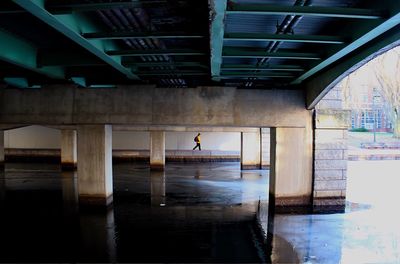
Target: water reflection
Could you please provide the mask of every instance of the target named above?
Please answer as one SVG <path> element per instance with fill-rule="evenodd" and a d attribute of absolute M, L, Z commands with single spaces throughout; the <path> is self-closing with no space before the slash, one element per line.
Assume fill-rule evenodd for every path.
<path fill-rule="evenodd" d="M 165 172 L 163 171 L 151 171 L 150 177 L 151 183 L 151 188 L 150 186 L 151 192 L 151 205 L 154 206 L 165 206 L 166 202 L 166 189 L 165 176 Z"/>

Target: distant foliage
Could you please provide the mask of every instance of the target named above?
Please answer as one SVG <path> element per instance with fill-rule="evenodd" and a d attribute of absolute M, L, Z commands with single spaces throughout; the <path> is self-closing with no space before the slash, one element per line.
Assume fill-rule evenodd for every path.
<path fill-rule="evenodd" d="M 365 128 L 352 128 L 354 129 L 350 129 L 349 131 L 354 132 L 369 132 L 369 130 Z"/>

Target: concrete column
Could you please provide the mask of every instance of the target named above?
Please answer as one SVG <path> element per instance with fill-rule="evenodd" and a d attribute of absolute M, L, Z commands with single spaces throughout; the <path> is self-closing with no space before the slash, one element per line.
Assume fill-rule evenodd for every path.
<path fill-rule="evenodd" d="M 165 206 L 166 198 L 166 193 L 165 176 L 165 172 L 163 171 L 154 171 L 150 173 L 151 181 L 151 205 L 159 207 L 160 206 Z"/>
<path fill-rule="evenodd" d="M 4 131 L 0 130 L 0 170 L 3 170 L 4 168 Z"/>
<path fill-rule="evenodd" d="M 112 181 L 112 125 L 78 125 L 78 185 L 79 201 L 81 204 L 106 205 L 112 203 L 113 186 Z"/>
<path fill-rule="evenodd" d="M 270 204 L 275 207 L 289 206 L 287 207 L 307 206 L 311 205 L 312 179 L 312 172 L 311 168 L 312 160 L 312 150 L 310 140 L 307 136 L 308 129 L 304 128 L 271 128 L 271 157 L 270 180 Z"/>
<path fill-rule="evenodd" d="M 269 169 L 270 165 L 270 129 L 268 128 L 261 128 L 261 168 L 264 169 Z"/>
<path fill-rule="evenodd" d="M 165 132 L 163 131 L 150 131 L 150 166 L 151 170 L 164 170 L 165 166 Z"/>
<path fill-rule="evenodd" d="M 261 160 L 260 131 L 256 132 L 242 132 L 241 135 L 241 168 L 242 170 L 249 169 L 260 169 L 261 165 Z"/>
<path fill-rule="evenodd" d="M 315 152 L 314 169 L 314 188 L 313 199 L 314 211 L 343 211 L 345 208 L 346 194 L 347 168 L 348 152 L 347 147 L 348 133 L 347 128 L 350 118 L 350 112 L 345 110 L 318 109 L 316 112 L 314 154 Z"/>
<path fill-rule="evenodd" d="M 64 128 L 61 132 L 61 166 L 63 170 L 73 170 L 76 168 L 77 162 L 77 140 L 76 131 L 74 130 L 64 130 Z"/>

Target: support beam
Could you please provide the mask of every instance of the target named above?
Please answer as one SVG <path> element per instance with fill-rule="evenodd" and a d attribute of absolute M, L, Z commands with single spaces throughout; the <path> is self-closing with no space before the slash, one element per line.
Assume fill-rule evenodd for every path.
<path fill-rule="evenodd" d="M 181 32 L 146 32 L 124 31 L 119 31 L 117 32 L 99 32 L 83 33 L 82 36 L 87 39 L 193 39 L 204 38 L 205 36 L 197 34 L 189 34 Z"/>
<path fill-rule="evenodd" d="M 226 13 L 229 14 L 239 14 L 262 15 L 282 15 L 305 16 L 333 17 L 338 18 L 366 19 L 377 19 L 384 18 L 382 14 L 379 10 L 375 10 L 352 8 L 331 7 L 313 6 L 292 6 L 288 5 L 286 6 L 258 4 L 235 4 L 230 6 Z"/>
<path fill-rule="evenodd" d="M 201 51 L 188 49 L 165 49 L 143 50 L 133 50 L 129 49 L 131 50 L 110 50 L 106 52 L 108 55 L 113 56 L 154 56 L 158 55 L 169 56 L 201 56 L 206 55 L 206 53 Z"/>
<path fill-rule="evenodd" d="M 165 167 L 165 132 L 163 131 L 150 131 L 150 169 L 152 170 L 156 170 L 163 171 Z"/>
<path fill-rule="evenodd" d="M 284 52 L 286 51 L 278 52 L 267 52 L 263 50 L 259 50 L 246 48 L 232 47 L 225 47 L 222 53 L 222 57 L 231 58 L 272 58 L 287 59 L 310 60 L 320 60 L 321 56 L 315 53 L 290 52 Z"/>
<path fill-rule="evenodd" d="M 210 38 L 211 60 L 211 76 L 214 81 L 219 81 L 220 70 L 222 62 L 222 58 L 223 42 L 225 25 L 224 24 L 225 15 L 225 11 L 227 7 L 227 0 L 209 0 L 210 8 L 211 9 L 210 14 L 211 25 L 210 28 Z"/>
<path fill-rule="evenodd" d="M 302 72 L 304 71 L 303 67 L 296 65 L 275 65 L 257 66 L 246 64 L 222 64 L 221 69 L 221 70 L 225 70 L 246 71 L 281 71 L 298 72 Z"/>
<path fill-rule="evenodd" d="M 79 200 L 81 204 L 106 206 L 112 203 L 113 198 L 112 161 L 112 125 L 78 125 L 78 184 Z"/>
<path fill-rule="evenodd" d="M 126 68 L 121 65 L 121 57 L 119 56 L 111 57 L 104 52 L 104 48 L 111 49 L 117 49 L 117 44 L 111 41 L 95 40 L 91 41 L 87 40 L 81 36 L 80 32 L 92 32 L 98 30 L 94 23 L 80 14 L 75 13 L 68 15 L 53 15 L 45 9 L 45 0 L 34 0 L 30 1 L 20 0 L 12 0 L 17 4 L 30 13 L 65 36 L 96 56 L 130 79 L 140 79 L 132 73 L 130 69 Z"/>
<path fill-rule="evenodd" d="M 357 49 L 365 45 L 394 27 L 400 24 L 400 10 L 398 10 L 399 12 L 393 15 L 393 16 L 374 27 L 365 31 L 365 26 L 356 30 L 356 35 L 351 43 L 347 45 L 335 52 L 315 66 L 307 71 L 291 83 L 298 84 L 311 76 L 333 64 L 338 62 L 338 61 Z M 399 5 L 398 9 L 400 9 Z"/>
<path fill-rule="evenodd" d="M 225 33 L 224 38 L 225 40 L 246 41 L 273 41 L 290 42 L 309 43 L 332 44 L 342 44 L 346 42 L 342 37 L 332 36 L 310 35 L 305 35 L 283 34 L 271 34 L 249 33 Z"/>
<path fill-rule="evenodd" d="M 0 130 L 0 170 L 1 172 L 4 168 L 5 155 L 4 152 L 4 131 L 2 130 Z"/>
<path fill-rule="evenodd" d="M 260 130 L 256 131 L 258 132 L 242 132 L 241 135 L 241 170 L 256 169 L 260 169 L 261 167 L 261 147 L 260 142 L 261 144 Z"/>
<path fill-rule="evenodd" d="M 61 166 L 63 170 L 73 170 L 76 168 L 77 164 L 77 138 L 76 131 L 74 130 L 69 130 L 63 129 L 61 132 Z"/>
<path fill-rule="evenodd" d="M 48 10 L 52 13 L 57 14 L 69 14 L 73 12 L 87 12 L 92 11 L 105 10 L 119 8 L 142 8 L 145 6 L 156 5 L 158 6 L 162 4 L 168 4 L 168 1 L 164 0 L 148 0 L 144 1 L 134 0 L 125 1 L 107 2 L 89 3 L 90 2 L 84 3 L 72 3 L 54 4 L 50 4 L 46 6 Z"/>
<path fill-rule="evenodd" d="M 306 128 L 279 128 L 270 128 L 271 135 L 271 139 L 270 143 L 271 149 L 270 153 L 271 157 L 270 180 L 270 203 L 276 207 L 290 207 L 303 206 L 307 207 L 311 205 L 312 179 L 312 173 L 310 169 L 310 163 L 312 163 L 312 159 L 307 142 Z"/>
<path fill-rule="evenodd" d="M 138 72 L 136 73 L 140 76 L 167 76 L 171 75 L 182 76 L 206 76 L 210 74 L 206 72 L 192 71 L 177 70 L 173 71 L 169 70 L 167 71 L 161 71 L 143 72 Z"/>
<path fill-rule="evenodd" d="M 267 73 L 263 72 L 259 73 L 255 73 L 237 72 L 224 72 L 221 74 L 221 78 L 230 78 L 228 77 L 237 78 L 291 78 L 295 77 L 295 75 L 288 73 L 281 73 L 277 72 L 273 73 Z"/>
<path fill-rule="evenodd" d="M 0 60 L 2 60 L 25 69 L 30 70 L 51 78 L 61 79 L 65 78 L 65 70 L 61 67 L 46 67 L 38 68 L 38 49 L 25 40 L 11 34 L 7 32 L 0 30 Z"/>
<path fill-rule="evenodd" d="M 208 69 L 208 66 L 202 63 L 198 62 L 146 62 L 126 61 L 122 61 L 123 65 L 129 67 L 127 66 L 132 66 L 135 68 L 140 68 L 159 67 L 195 67 L 204 68 Z"/>

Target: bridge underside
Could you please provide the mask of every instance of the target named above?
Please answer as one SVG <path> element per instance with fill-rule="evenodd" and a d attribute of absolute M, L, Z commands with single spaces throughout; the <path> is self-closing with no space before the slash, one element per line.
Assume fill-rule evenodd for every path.
<path fill-rule="evenodd" d="M 34 124 L 59 127 L 65 130 L 65 158 L 74 163 L 76 135 L 77 130 L 77 159 L 86 161 L 78 166 L 81 200 L 111 202 L 112 189 L 110 140 L 113 128 L 135 127 L 152 131 L 153 168 L 163 168 L 165 160 L 164 131 L 181 128 L 192 130 L 216 127 L 242 129 L 242 150 L 246 149 L 246 142 L 253 142 L 258 137 L 245 129 L 271 127 L 271 194 L 277 205 L 310 205 L 315 201 L 316 175 L 315 170 L 316 137 L 318 130 L 345 129 L 346 115 L 330 118 L 328 112 L 315 117 L 311 110 L 341 78 L 380 52 L 397 44 L 400 37 L 400 1 L 346 0 L 292 0 L 276 1 L 214 0 L 202 1 L 168 0 L 92 1 L 14 0 L 0 2 L 0 130 Z M 323 198 L 342 199 L 345 194 L 332 193 Z M 0 163 L 4 160 L 2 137 L 0 137 Z"/>

